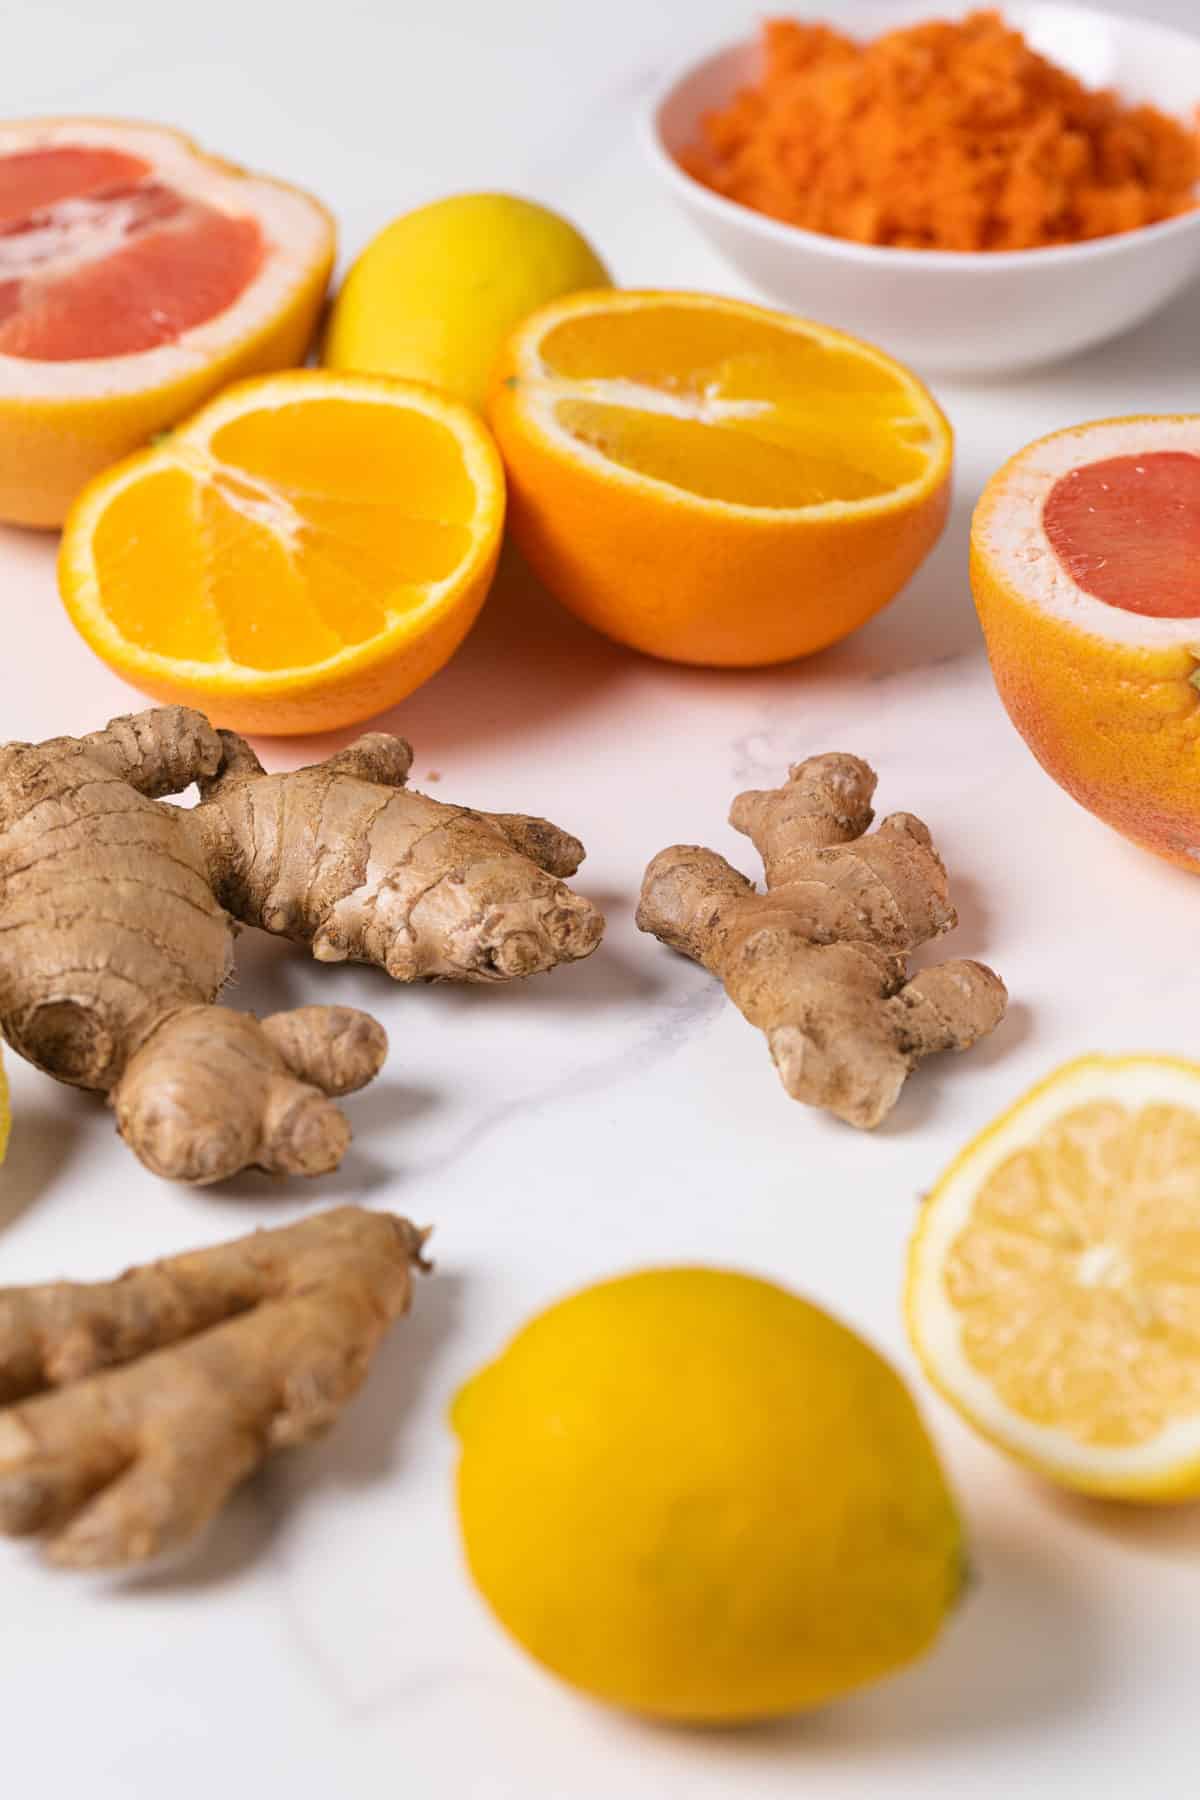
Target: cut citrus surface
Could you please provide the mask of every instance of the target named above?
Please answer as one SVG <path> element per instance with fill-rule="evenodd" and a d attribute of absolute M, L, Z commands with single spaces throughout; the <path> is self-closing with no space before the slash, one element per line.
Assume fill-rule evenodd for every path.
<path fill-rule="evenodd" d="M 822 648 L 856 628 L 894 597 L 938 539 L 948 507 L 952 433 L 930 394 L 911 373 L 876 349 L 828 327 L 744 303 L 697 294 L 597 291 L 551 303 L 519 326 L 502 357 L 489 408 L 509 473 L 514 535 L 542 580 L 564 604 L 609 636 L 655 655 L 688 663 L 744 666 L 782 661 Z"/>
<path fill-rule="evenodd" d="M 1200 675 L 1200 416 L 1146 416 L 1089 423 L 1042 439 L 1025 448 L 991 479 L 976 510 L 971 539 L 972 583 L 998 689 L 1010 716 L 1046 770 L 1084 806 L 1133 841 L 1191 870 L 1200 869 Z"/>
<path fill-rule="evenodd" d="M 40 119 L 0 125 L 0 518 L 21 524 L 55 525 L 87 479 L 183 416 L 229 380 L 301 361 L 313 333 L 332 265 L 335 245 L 333 222 L 317 200 L 282 183 L 250 175 L 202 153 L 183 135 L 162 127 L 110 119 Z"/>
<path fill-rule="evenodd" d="M 96 653 L 129 682 L 156 699 L 198 705 L 218 724 L 263 735 L 318 732 L 361 721 L 406 696 L 445 663 L 473 623 L 495 572 L 504 519 L 504 474 L 491 436 L 471 410 L 422 386 L 376 378 L 297 370 L 235 385 L 155 446 L 126 460 L 88 486 L 66 522 L 59 566 L 61 592 L 72 620 Z"/>
<path fill-rule="evenodd" d="M 1029 1093 L 966 1148 L 926 1200 L 908 1258 L 907 1313 L 910 1336 L 928 1375 L 951 1402 L 990 1439 L 1059 1482 L 1089 1492 L 1127 1499 L 1174 1500 L 1200 1495 L 1200 1065 L 1163 1057 L 1092 1057 L 1070 1063 Z"/>

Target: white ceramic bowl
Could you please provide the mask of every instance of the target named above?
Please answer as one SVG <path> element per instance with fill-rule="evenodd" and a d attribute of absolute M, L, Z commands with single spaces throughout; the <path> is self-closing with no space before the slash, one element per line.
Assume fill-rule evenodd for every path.
<path fill-rule="evenodd" d="M 1123 234 L 1067 246 L 994 253 L 907 250 L 859 245 L 773 220 L 711 192 L 683 171 L 673 153 L 697 141 L 701 119 L 757 75 L 757 51 L 751 43 L 716 51 L 675 74 L 658 93 L 645 120 L 652 158 L 670 192 L 708 239 L 753 285 L 781 306 L 861 335 L 918 367 L 954 374 L 997 373 L 1057 359 L 1121 332 L 1160 307 L 1200 272 L 1200 211 Z M 1114 86 L 1126 99 L 1150 102 L 1188 121 L 1200 102 L 1200 40 L 1163 26 L 1073 5 L 1017 3 L 1002 9 L 1036 49 L 1092 86 Z M 826 9 L 840 28 L 862 38 L 929 18 L 962 16 L 973 6 L 939 3 L 834 5 Z"/>

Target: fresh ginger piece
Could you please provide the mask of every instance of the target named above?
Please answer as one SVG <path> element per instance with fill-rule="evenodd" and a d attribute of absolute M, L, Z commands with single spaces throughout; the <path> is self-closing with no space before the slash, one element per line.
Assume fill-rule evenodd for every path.
<path fill-rule="evenodd" d="M 541 819 L 470 812 L 403 789 L 412 754 L 404 740 L 372 733 L 318 766 L 268 776 L 241 738 L 216 732 L 196 711 L 171 706 L 118 720 L 88 737 L 0 747 L 0 1032 L 21 1055 L 60 1080 L 107 1094 L 124 1138 L 158 1174 L 195 1183 L 214 1182 L 253 1165 L 276 1173 L 319 1174 L 338 1165 L 350 1135 L 333 1099 L 371 1081 L 386 1055 L 386 1037 L 376 1020 L 346 1007 L 308 1007 L 264 1021 L 213 1004 L 233 971 L 232 945 L 240 923 L 255 924 L 310 946 L 317 959 L 374 962 L 398 979 L 508 980 L 590 954 L 604 930 L 600 913 L 561 882 L 584 857 L 577 841 Z M 190 811 L 161 802 L 195 782 L 202 802 Z"/>
<path fill-rule="evenodd" d="M 402 1218 L 346 1206 L 289 1226 L 133 1269 L 112 1283 L 56 1283 L 0 1292 L 0 1532 L 42 1536 L 51 1561 L 73 1567 L 115 1567 L 136 1563 L 186 1543 L 218 1512 L 232 1491 L 275 1450 L 322 1436 L 363 1381 L 385 1331 L 410 1307 L 412 1268 L 423 1268 L 424 1233 Z"/>
<path fill-rule="evenodd" d="M 637 925 L 714 973 L 747 1019 L 764 1031 L 781 1078 L 789 1095 L 867 1130 L 885 1119 L 917 1061 L 936 1051 L 967 1048 L 1001 1022 L 1008 1002 L 1004 985 L 990 969 L 975 961 L 950 961 L 908 977 L 907 956 L 919 946 L 951 930 L 958 921 L 949 900 L 946 872 L 924 823 L 909 814 L 890 815 L 868 836 L 876 777 L 867 764 L 852 756 L 831 753 L 799 763 L 779 789 L 743 793 L 734 802 L 729 821 L 752 840 L 764 864 L 765 894 L 714 851 L 682 844 L 660 852 L 645 871 Z"/>
<path fill-rule="evenodd" d="M 262 1019 L 223 1007 L 199 1005 L 172 1012 L 130 1058 L 110 1096 L 121 1135 L 154 1173 L 204 1186 L 250 1166 L 278 1174 L 321 1175 L 338 1165 L 350 1142 L 350 1126 L 330 1098 L 357 1091 L 375 1076 L 387 1055 L 387 1034 L 370 1015 L 345 1006 L 309 1006 Z"/>
<path fill-rule="evenodd" d="M 380 733 L 367 734 L 323 763 L 282 774 L 266 774 L 244 740 L 222 732 L 224 754 L 218 772 L 201 778 L 202 804 L 193 815 L 205 843 L 216 892 L 235 918 L 310 946 L 317 960 L 373 962 L 399 981 L 444 979 L 491 983 L 537 973 L 589 955 L 599 944 L 605 922 L 593 906 L 562 883 L 585 858 L 580 842 L 545 820 L 522 815 L 482 813 L 435 800 L 404 786 L 413 756 L 406 741 Z"/>

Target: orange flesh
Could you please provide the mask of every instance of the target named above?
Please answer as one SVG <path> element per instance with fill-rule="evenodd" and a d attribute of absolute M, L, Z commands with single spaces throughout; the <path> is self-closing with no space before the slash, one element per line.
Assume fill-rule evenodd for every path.
<path fill-rule="evenodd" d="M 1082 590 L 1110 606 L 1147 617 L 1187 619 L 1200 616 L 1200 456 L 1184 452 L 1164 451 L 1107 458 L 1075 469 L 1059 479 L 1049 493 L 1043 509 L 1043 528 L 1059 562 Z"/>
<path fill-rule="evenodd" d="M 93 547 L 102 608 L 125 640 L 158 655 L 207 665 L 231 664 L 263 672 L 309 667 L 380 634 L 426 601 L 428 586 L 449 577 L 471 549 L 476 495 L 458 440 L 444 424 L 412 408 L 362 404 L 330 396 L 247 413 L 218 427 L 203 451 L 176 436 L 161 454 L 162 465 L 114 494 L 96 527 Z"/>
<path fill-rule="evenodd" d="M 929 423 L 916 412 L 912 390 L 898 375 L 851 347 L 839 348 L 797 329 L 669 304 L 568 319 L 549 330 L 539 346 L 545 372 L 562 387 L 554 412 L 560 428 L 616 465 L 709 499 L 748 506 L 788 508 L 876 498 L 920 477 L 928 462 Z"/>
<path fill-rule="evenodd" d="M 0 157 L 0 354 L 36 361 L 71 361 L 132 354 L 171 342 L 229 308 L 259 272 L 267 247 L 256 219 L 227 215 L 156 180 L 145 161 L 114 150 L 59 145 Z"/>

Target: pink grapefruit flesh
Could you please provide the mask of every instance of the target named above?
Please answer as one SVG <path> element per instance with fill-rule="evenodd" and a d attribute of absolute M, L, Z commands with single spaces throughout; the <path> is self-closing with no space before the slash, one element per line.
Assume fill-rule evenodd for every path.
<path fill-rule="evenodd" d="M 0 231 L 5 224 L 39 208 L 109 187 L 138 181 L 149 175 L 149 165 L 141 158 L 120 150 L 96 146 L 53 145 L 0 156 Z"/>
<path fill-rule="evenodd" d="M 35 527 L 59 526 L 88 481 L 184 418 L 231 381 L 301 363 L 316 328 L 336 250 L 333 220 L 312 195 L 209 154 L 176 130 L 139 120 L 79 117 L 0 120 L 0 521 Z"/>
<path fill-rule="evenodd" d="M 1175 449 L 1114 456 L 1081 465 L 1061 476 L 1050 490 L 1043 508 L 1042 527 L 1056 558 L 1077 586 L 1103 603 L 1126 612 L 1161 619 L 1200 618 L 1200 455 Z"/>
<path fill-rule="evenodd" d="M 260 271 L 266 245 L 257 219 L 230 215 L 155 178 L 142 159 L 103 147 L 55 145 L 0 157 L 0 354 L 41 362 L 75 361 L 129 355 L 169 343 L 228 309 Z"/>

